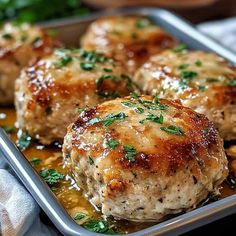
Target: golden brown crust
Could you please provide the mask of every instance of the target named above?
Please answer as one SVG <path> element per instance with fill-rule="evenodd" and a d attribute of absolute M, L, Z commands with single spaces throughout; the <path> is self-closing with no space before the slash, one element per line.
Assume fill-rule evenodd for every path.
<path fill-rule="evenodd" d="M 81 44 L 83 48 L 91 50 L 96 50 L 104 53 L 109 56 L 114 58 L 122 62 L 126 66 L 129 71 L 133 72 L 141 65 L 152 55 L 161 51 L 164 49 L 174 47 L 176 44 L 176 40 L 171 36 L 160 28 L 159 26 L 155 25 L 147 19 L 133 16 L 121 17 L 108 17 L 100 19 L 91 24 L 85 35 L 82 39 Z"/>
<path fill-rule="evenodd" d="M 142 173 L 150 174 L 150 172 L 166 175 L 171 175 L 180 169 L 185 168 L 191 163 L 194 163 L 192 172 L 197 171 L 202 168 L 203 162 L 205 166 L 214 161 L 209 158 L 210 153 L 214 151 L 219 141 L 219 136 L 212 123 L 204 116 L 194 112 L 190 109 L 182 106 L 178 103 L 160 99 L 160 104 L 168 106 L 167 110 L 162 111 L 164 118 L 164 124 L 156 124 L 150 121 L 146 121 L 143 125 L 138 122 L 133 122 L 131 116 L 136 116 L 135 112 L 129 108 L 124 108 L 121 103 L 122 100 L 115 100 L 115 109 L 123 110 L 127 116 L 124 121 L 125 129 L 127 136 L 120 133 L 119 127 L 123 124 L 118 121 L 106 128 L 101 122 L 96 123 L 91 125 L 91 120 L 104 118 L 112 112 L 112 103 L 107 103 L 83 112 L 78 119 L 67 131 L 72 132 L 74 139 L 71 140 L 72 148 L 76 148 L 81 156 L 86 156 L 86 152 L 87 148 L 83 149 L 80 148 L 81 145 L 92 148 L 92 144 L 86 142 L 83 137 L 93 132 L 101 138 L 100 142 L 95 146 L 95 156 L 106 154 L 104 161 L 108 160 L 114 168 L 129 170 L 133 169 L 142 171 Z M 127 159 L 124 148 L 121 144 L 114 150 L 107 147 L 101 148 L 100 143 L 106 143 L 113 139 L 117 140 L 124 145 L 136 144 L 132 146 L 136 149 L 135 161 L 133 162 Z M 181 125 L 184 131 L 184 135 L 176 135 L 166 133 L 159 128 L 171 125 L 168 120 L 165 124 L 165 115 L 171 115 L 173 119 L 177 120 Z M 137 130 L 144 129 L 137 134 L 143 137 L 141 139 L 149 138 L 152 144 L 147 149 L 144 147 L 140 148 L 136 143 L 135 138 L 129 131 L 136 128 Z M 146 96 L 139 99 L 151 102 L 153 98 Z M 196 156 L 202 157 L 196 162 Z M 140 113 L 140 121 L 144 115 Z M 131 99 L 127 98 L 122 101 L 128 101 Z M 131 128 L 127 127 L 129 124 Z"/>
<path fill-rule="evenodd" d="M 145 93 L 152 94 L 159 94 L 160 97 L 168 99 L 178 99 L 184 105 L 190 107 L 198 112 L 205 114 L 209 119 L 213 121 L 219 130 L 223 138 L 229 139 L 236 138 L 236 130 L 234 130 L 235 122 L 236 96 L 236 68 L 222 58 L 214 54 L 200 51 L 188 51 L 176 52 L 168 50 L 160 54 L 152 57 L 139 69 L 134 77 L 134 81 L 141 87 Z M 229 128 L 225 127 L 225 123 L 230 123 Z M 230 125 L 234 129 L 230 130 Z"/>

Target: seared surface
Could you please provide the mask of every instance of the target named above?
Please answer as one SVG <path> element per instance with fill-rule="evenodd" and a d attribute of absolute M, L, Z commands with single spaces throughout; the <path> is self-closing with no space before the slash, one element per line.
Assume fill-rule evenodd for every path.
<path fill-rule="evenodd" d="M 192 52 L 188 51 L 175 52 L 167 49 L 166 51 L 151 58 L 138 70 L 133 80 L 142 88 L 145 93 L 152 94 L 158 93 L 159 97 L 170 99 L 179 99 L 185 107 L 187 106 L 197 111 L 197 112 L 205 114 L 209 119 L 213 121 L 219 130 L 220 134 L 225 140 L 236 139 L 236 68 L 227 62 L 222 58 L 212 53 L 197 51 Z"/>
<path fill-rule="evenodd" d="M 18 77 L 22 68 L 30 63 L 35 61 L 42 56 L 50 53 L 55 46 L 59 45 L 58 43 L 46 34 L 47 33 L 35 26 L 32 26 L 28 24 L 17 25 L 6 23 L 0 29 L 0 104 L 12 104 L 14 96 L 14 86 L 16 78 Z"/>
<path fill-rule="evenodd" d="M 66 132 L 67 125 L 74 121 L 83 108 L 93 106 L 105 100 L 111 99 L 115 97 L 121 97 L 129 94 L 134 88 L 128 75 L 124 73 L 122 69 L 111 59 L 107 58 L 101 54 L 79 50 L 58 49 L 50 56 L 44 58 L 33 65 L 25 69 L 16 83 L 15 102 L 17 113 L 17 120 L 20 128 L 28 132 L 33 137 L 38 138 L 43 144 L 48 144 L 56 140 L 62 140 Z"/>
<path fill-rule="evenodd" d="M 91 24 L 81 41 L 81 46 L 88 50 L 96 50 L 104 53 L 108 56 L 113 57 L 123 63 L 130 73 L 134 73 L 137 68 L 141 65 L 152 55 L 163 50 L 164 49 L 173 47 L 176 43 L 175 39 L 159 27 L 146 18 L 143 18 L 132 16 L 123 17 L 119 16 L 109 17 L 99 19 Z"/>
<path fill-rule="evenodd" d="M 169 214 L 174 214 L 195 208 L 197 204 L 206 198 L 209 193 L 217 193 L 219 186 L 228 174 L 227 163 L 221 139 L 213 125 L 207 118 L 177 103 L 162 99 L 158 100 L 150 96 L 137 97 L 133 95 L 133 98 L 128 97 L 105 102 L 96 107 L 83 111 L 76 121 L 68 127 L 67 134 L 64 139 L 63 151 L 65 162 L 71 169 L 78 184 L 92 203 L 101 208 L 103 214 L 136 221 L 159 220 Z"/>

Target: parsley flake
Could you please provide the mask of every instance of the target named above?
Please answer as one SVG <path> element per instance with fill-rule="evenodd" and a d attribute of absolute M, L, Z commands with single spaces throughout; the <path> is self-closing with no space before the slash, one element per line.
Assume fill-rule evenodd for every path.
<path fill-rule="evenodd" d="M 86 216 L 87 218 L 87 214 L 84 212 L 77 212 L 74 217 L 74 220 L 81 220 L 85 218 Z"/>
<path fill-rule="evenodd" d="M 80 65 L 81 69 L 88 71 L 90 71 L 94 69 L 95 65 L 94 63 L 85 62 L 81 62 Z"/>
<path fill-rule="evenodd" d="M 92 165 L 94 164 L 94 160 L 90 157 L 89 157 L 88 162 L 91 166 Z"/>
<path fill-rule="evenodd" d="M 125 159 L 129 161 L 130 162 L 134 162 L 136 161 L 135 157 L 137 153 L 136 149 L 132 146 L 130 145 L 125 145 L 123 146 L 125 154 Z"/>
<path fill-rule="evenodd" d="M 167 127 L 161 127 L 160 129 L 163 131 L 173 134 L 178 135 L 182 135 L 180 136 L 184 135 L 184 131 L 179 127 L 171 125 Z"/>
<path fill-rule="evenodd" d="M 22 151 L 29 147 L 31 143 L 32 139 L 27 133 L 23 132 L 22 133 L 17 142 L 17 145 L 21 151 Z"/>
<path fill-rule="evenodd" d="M 37 158 L 38 157 L 34 157 L 30 160 L 30 164 L 34 167 L 37 166 L 41 163 L 41 159 Z"/>
<path fill-rule="evenodd" d="M 213 83 L 221 81 L 217 78 L 208 77 L 210 78 L 206 78 L 206 82 L 209 83 Z"/>
<path fill-rule="evenodd" d="M 116 121 L 122 121 L 124 120 L 126 116 L 124 112 L 121 112 L 117 114 L 110 114 L 105 117 L 105 119 L 104 117 L 102 121 L 103 125 L 107 127 L 114 123 Z"/>
<path fill-rule="evenodd" d="M 0 127 L 2 127 L 2 130 L 3 128 L 5 132 L 9 134 L 12 133 L 16 132 L 15 131 L 15 128 L 10 126 L 4 125 Z"/>
<path fill-rule="evenodd" d="M 114 230 L 110 228 L 107 222 L 101 220 L 97 220 L 91 219 L 93 220 L 89 220 L 84 226 L 86 229 L 92 232 L 100 233 L 111 234 L 115 234 Z"/>
<path fill-rule="evenodd" d="M 179 45 L 173 49 L 173 52 L 177 52 L 175 53 L 181 52 L 187 49 L 187 45 L 183 44 L 181 44 Z"/>
<path fill-rule="evenodd" d="M 162 114 L 158 117 L 158 116 L 151 113 L 150 112 L 147 116 L 146 120 L 152 121 L 152 122 L 156 123 L 163 124 L 164 118 Z"/>
<path fill-rule="evenodd" d="M 228 81 L 227 85 L 233 87 L 235 87 L 236 85 L 236 79 L 231 79 L 233 80 Z"/>
<path fill-rule="evenodd" d="M 64 179 L 65 175 L 63 174 L 62 174 L 55 169 L 43 169 L 42 171 L 41 169 L 39 173 L 40 175 L 44 180 L 47 184 L 52 185 L 57 184 L 60 180 Z"/>
<path fill-rule="evenodd" d="M 202 85 L 199 85 L 198 87 L 199 91 L 203 92 L 206 91 L 206 86 Z"/>
<path fill-rule="evenodd" d="M 136 27 L 140 29 L 146 28 L 147 27 L 151 25 L 151 23 L 148 19 L 142 18 L 141 18 L 137 20 L 136 23 Z"/>
<path fill-rule="evenodd" d="M 115 149 L 119 144 L 119 141 L 115 140 L 109 140 L 107 143 L 107 144 L 111 149 Z"/>

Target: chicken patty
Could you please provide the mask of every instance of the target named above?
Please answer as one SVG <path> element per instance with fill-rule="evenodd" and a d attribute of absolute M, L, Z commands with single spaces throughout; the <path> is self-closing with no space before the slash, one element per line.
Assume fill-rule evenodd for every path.
<path fill-rule="evenodd" d="M 12 23 L 5 23 L 0 29 L 0 105 L 6 105 L 13 104 L 14 94 L 14 86 L 16 78 L 18 77 L 22 68 L 42 56 L 50 53 L 54 47 L 58 46 L 59 44 L 56 40 L 52 39 L 47 33 L 38 27 L 27 24 L 16 25 Z"/>
<path fill-rule="evenodd" d="M 236 139 L 236 68 L 222 58 L 213 53 L 198 51 L 188 51 L 184 50 L 179 52 L 171 50 L 166 50 L 166 51 L 150 58 L 137 72 L 134 77 L 134 81 L 143 89 L 143 92 L 150 94 L 158 94 L 159 97 L 169 99 L 179 99 L 183 105 L 191 108 L 198 112 L 206 115 L 216 126 L 219 130 L 221 136 L 226 140 Z"/>
<path fill-rule="evenodd" d="M 218 133 L 211 122 L 203 115 L 197 113 L 190 109 L 183 106 L 179 103 L 162 99 L 158 100 L 157 97 L 147 96 L 138 97 L 135 93 L 132 96 L 105 102 L 95 107 L 82 112 L 76 121 L 68 127 L 63 146 L 63 154 L 65 163 L 71 170 L 79 186 L 92 203 L 101 208 L 102 213 L 108 216 L 112 215 L 117 218 L 122 218 L 134 221 L 157 221 L 170 214 L 174 214 L 189 210 L 194 208 L 211 193 L 217 194 L 219 186 L 228 174 L 227 161 L 222 143 Z"/>
<path fill-rule="evenodd" d="M 22 71 L 21 75 L 16 82 L 15 101 L 17 116 L 18 127 L 26 131 L 29 135 L 38 139 L 42 144 L 49 144 L 56 140 L 62 140 L 66 132 L 66 128 L 75 118 L 83 108 L 93 106 L 105 100 L 111 99 L 128 95 L 135 89 L 129 76 L 123 72 L 122 68 L 113 60 L 104 56 L 103 54 L 76 49 L 57 49 L 53 54 L 44 58 Z"/>
<path fill-rule="evenodd" d="M 81 47 L 88 50 L 96 50 L 105 53 L 108 57 L 113 57 L 123 63 L 130 73 L 134 73 L 136 69 L 144 63 L 150 56 L 163 50 L 164 49 L 173 47 L 176 43 L 176 40 L 166 32 L 149 20 L 150 19 L 131 16 L 116 16 L 112 17 L 108 17 L 99 19 L 91 24 L 81 41 Z"/>

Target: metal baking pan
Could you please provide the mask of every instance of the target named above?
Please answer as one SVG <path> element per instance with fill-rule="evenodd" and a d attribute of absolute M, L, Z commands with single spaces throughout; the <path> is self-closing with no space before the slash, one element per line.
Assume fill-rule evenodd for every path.
<path fill-rule="evenodd" d="M 215 52 L 236 65 L 236 56 L 228 50 L 206 36 L 197 31 L 192 25 L 170 12 L 162 9 L 154 8 L 129 8 L 127 9 L 120 9 L 96 13 L 91 16 L 82 19 L 74 18 L 64 19 L 40 24 L 47 29 L 57 29 L 59 38 L 67 45 L 75 46 L 79 43 L 79 38 L 86 28 L 88 24 L 100 17 L 110 15 L 139 15 L 148 17 L 185 44 L 192 49 L 197 49 Z M 84 235 L 93 236 L 100 234 L 90 232 L 77 224 L 68 214 L 58 201 L 47 185 L 42 180 L 23 155 L 13 143 L 2 129 L 0 129 L 0 155 L 5 158 L 31 194 L 58 229 L 62 234 L 70 236 L 80 236 Z M 153 235 L 178 235 L 231 214 L 236 213 L 236 194 L 205 206 L 196 209 L 189 212 L 157 224 L 153 226 L 128 235 L 132 236 Z"/>

